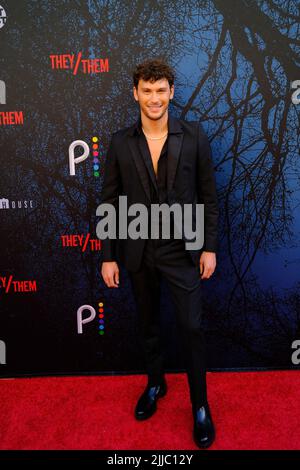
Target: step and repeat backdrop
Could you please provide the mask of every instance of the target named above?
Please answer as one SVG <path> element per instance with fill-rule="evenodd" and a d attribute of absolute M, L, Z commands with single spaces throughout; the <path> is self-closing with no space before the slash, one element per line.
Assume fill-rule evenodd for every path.
<path fill-rule="evenodd" d="M 111 133 L 138 120 L 139 109 L 133 98 L 132 72 L 136 64 L 149 58 L 165 58 L 176 71 L 175 94 L 169 113 L 187 120 L 200 120 L 210 139 L 216 173 L 220 210 L 218 267 L 211 279 L 203 282 L 203 300 L 208 348 L 208 366 L 210 370 L 270 368 L 298 368 L 300 361 L 300 174 L 299 149 L 300 71 L 300 5 L 298 0 L 163 0 L 157 1 L 77 0 L 0 0 L 0 377 L 27 375 L 132 373 L 143 371 L 137 332 L 136 310 L 127 271 L 121 266 L 120 289 L 107 289 L 101 277 L 101 243 L 96 234 L 96 208 L 100 202 L 106 153 Z M 180 337 L 167 287 L 163 284 L 161 304 L 162 332 L 167 371 L 176 371 L 184 368 Z"/>

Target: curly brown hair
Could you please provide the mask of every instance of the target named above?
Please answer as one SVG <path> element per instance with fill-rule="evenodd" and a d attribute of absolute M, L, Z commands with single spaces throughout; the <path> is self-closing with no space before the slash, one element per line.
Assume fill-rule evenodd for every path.
<path fill-rule="evenodd" d="M 138 84 L 140 79 L 147 81 L 154 82 L 164 78 L 168 80 L 170 87 L 174 84 L 175 75 L 173 69 L 162 59 L 151 59 L 139 64 L 138 64 L 133 72 L 133 82 L 136 89 L 138 88 Z"/>

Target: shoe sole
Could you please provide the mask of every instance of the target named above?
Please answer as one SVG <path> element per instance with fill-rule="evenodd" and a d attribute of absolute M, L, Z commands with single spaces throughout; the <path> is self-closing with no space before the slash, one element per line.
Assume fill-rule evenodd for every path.
<path fill-rule="evenodd" d="M 135 412 L 135 417 L 138 421 L 142 421 L 148 419 L 153 416 L 153 415 L 157 410 L 157 406 L 155 402 L 155 407 L 151 413 L 145 416 L 141 415 L 137 415 Z M 167 392 L 167 387 L 165 390 L 161 391 L 157 394 L 157 399 L 161 398 L 165 396 Z"/>

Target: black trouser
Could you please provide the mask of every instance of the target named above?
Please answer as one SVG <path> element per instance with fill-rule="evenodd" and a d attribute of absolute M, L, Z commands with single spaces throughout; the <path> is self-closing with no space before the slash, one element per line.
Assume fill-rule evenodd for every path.
<path fill-rule="evenodd" d="M 160 279 L 162 275 L 167 282 L 175 308 L 178 324 L 183 341 L 184 356 L 190 391 L 190 398 L 193 406 L 199 407 L 207 401 L 205 351 L 205 339 L 202 327 L 201 289 L 200 268 L 194 265 L 189 255 L 185 250 L 183 240 L 147 240 L 142 262 L 138 272 L 129 272 L 138 313 L 138 322 L 140 338 L 143 349 L 146 369 L 149 385 L 156 385 L 164 375 L 163 358 L 160 342 L 160 324 L 159 317 L 160 295 Z"/>

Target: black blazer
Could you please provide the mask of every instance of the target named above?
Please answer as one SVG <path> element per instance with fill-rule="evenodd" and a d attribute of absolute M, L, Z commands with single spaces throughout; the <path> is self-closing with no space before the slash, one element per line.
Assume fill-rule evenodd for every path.
<path fill-rule="evenodd" d="M 199 250 L 187 250 L 196 266 L 199 265 L 199 258 L 202 251 L 217 252 L 218 224 L 218 206 L 214 171 L 209 141 L 200 123 L 196 122 L 188 122 L 168 115 L 168 157 L 167 180 L 168 204 L 193 204 L 193 210 L 196 203 L 204 203 L 204 246 Z M 139 148 L 138 137 L 135 133 L 136 123 L 135 125 L 118 131 L 113 134 L 106 157 L 104 179 L 101 197 L 101 203 L 107 203 L 114 204 L 117 210 L 119 195 L 126 195 L 128 206 L 135 203 L 142 203 L 150 208 L 150 191 L 148 174 L 154 179 L 154 172 L 150 168 L 152 162 L 144 158 Z M 135 271 L 139 269 L 146 240 L 142 239 L 133 240 L 129 238 L 125 240 L 116 240 L 108 239 L 102 240 L 103 261 L 114 261 L 121 262 L 128 270 Z M 128 217 L 128 224 L 134 217 Z"/>

